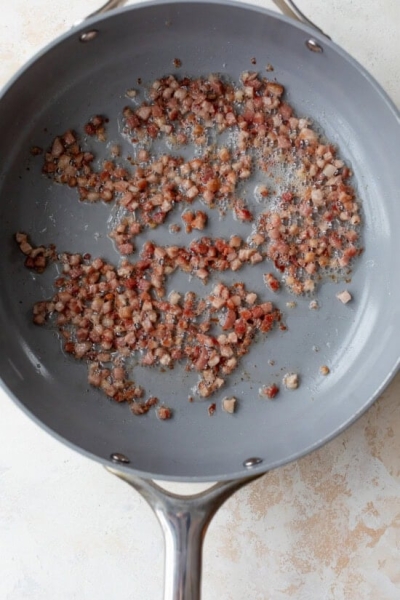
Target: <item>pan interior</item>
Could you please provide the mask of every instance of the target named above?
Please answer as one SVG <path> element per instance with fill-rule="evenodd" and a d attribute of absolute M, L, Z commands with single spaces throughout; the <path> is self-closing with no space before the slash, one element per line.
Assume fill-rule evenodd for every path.
<path fill-rule="evenodd" d="M 328 41 L 320 55 L 306 48 L 307 31 L 263 10 L 240 5 L 186 2 L 153 4 L 123 11 L 97 22 L 98 35 L 91 43 L 79 43 L 79 31 L 67 35 L 30 65 L 7 90 L 0 103 L 2 121 L 0 141 L 1 238 L 0 367 L 4 384 L 31 414 L 60 437 L 105 462 L 112 452 L 121 452 L 131 459 L 130 467 L 141 474 L 160 478 L 214 480 L 246 475 L 242 461 L 255 456 L 263 459 L 260 469 L 266 470 L 307 452 L 340 431 L 374 400 L 396 369 L 399 355 L 400 310 L 399 306 L 400 278 L 397 260 L 400 213 L 397 159 L 400 128 L 398 117 L 376 85 L 353 62 Z M 110 117 L 108 140 L 118 140 L 117 117 L 128 102 L 124 91 L 137 86 L 138 77 L 147 82 L 174 71 L 173 59 L 181 59 L 180 75 L 198 76 L 218 72 L 237 80 L 243 70 L 264 70 L 268 62 L 274 66 L 273 76 L 286 87 L 288 100 L 299 115 L 313 118 L 354 169 L 357 190 L 363 202 L 365 251 L 353 271 L 351 282 L 345 284 L 325 283 L 318 291 L 319 310 L 309 310 L 310 298 L 295 298 L 283 290 L 272 298 L 262 282 L 262 273 L 274 269 L 264 263 L 250 274 L 250 286 L 264 298 L 270 298 L 283 311 L 288 331 L 274 331 L 265 342 L 256 343 L 215 399 L 218 409 L 212 418 L 207 415 L 208 402 L 187 402 L 196 378 L 179 367 L 165 374 L 135 366 L 134 377 L 150 395 L 156 395 L 174 409 L 174 418 L 165 424 L 153 414 L 135 418 L 126 406 L 116 404 L 88 386 L 85 366 L 64 356 L 56 335 L 32 325 L 30 313 L 33 302 L 50 297 L 55 270 L 36 276 L 26 270 L 12 235 L 17 231 L 26 231 L 37 244 L 55 242 L 59 250 L 86 252 L 118 262 L 118 256 L 106 234 L 109 208 L 101 204 L 90 206 L 79 202 L 76 191 L 55 185 L 40 174 L 41 160 L 29 154 L 31 145 L 47 147 L 53 137 L 71 127 L 79 131 L 91 115 L 101 113 Z M 296 392 L 283 391 L 273 403 L 259 398 L 259 387 L 280 380 L 287 371 L 299 372 L 302 383 Z M 229 217 L 222 221 L 215 216 L 206 235 L 241 233 L 241 226 Z M 239 399 L 239 410 L 232 416 L 222 412 L 219 402 L 228 394 Z M 178 275 L 173 281 L 174 289 L 202 291 L 201 285 Z M 344 307 L 334 296 L 346 286 L 351 292 L 354 300 Z M 173 238 L 164 232 L 164 244 L 187 242 L 185 235 Z M 104 145 L 91 143 L 98 157 L 105 155 Z M 323 378 L 318 369 L 328 364 L 331 374 Z M 219 278 L 224 281 L 243 279 L 240 275 Z M 296 300 L 297 308 L 289 310 L 285 303 Z M 170 221 L 179 222 L 178 213 Z"/>

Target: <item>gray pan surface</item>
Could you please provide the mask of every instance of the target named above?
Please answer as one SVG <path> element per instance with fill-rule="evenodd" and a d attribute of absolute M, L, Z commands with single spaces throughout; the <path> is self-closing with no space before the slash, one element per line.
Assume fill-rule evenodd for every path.
<path fill-rule="evenodd" d="M 31 61 L 5 91 L 0 103 L 0 220 L 2 231 L 0 239 L 0 372 L 5 388 L 31 415 L 59 438 L 102 462 L 108 462 L 111 452 L 122 452 L 132 460 L 127 470 L 158 479 L 193 480 L 220 480 L 247 475 L 243 460 L 255 456 L 264 459 L 257 469 L 264 471 L 290 461 L 321 445 L 349 425 L 374 401 L 397 370 L 400 353 L 400 271 L 398 267 L 400 219 L 398 149 L 400 137 L 399 115 L 381 89 L 355 61 L 327 39 L 313 35 L 323 46 L 323 53 L 311 53 L 305 45 L 311 31 L 269 11 L 241 4 L 204 2 L 157 3 L 126 9 L 96 20 L 97 38 L 86 44 L 79 42 L 79 33 L 92 27 L 88 23 L 67 34 Z M 355 266 L 350 284 L 326 282 L 317 293 L 320 310 L 309 310 L 309 298 L 294 298 L 285 290 L 272 298 L 262 282 L 262 273 L 272 268 L 264 264 L 231 278 L 223 273 L 221 281 L 243 280 L 262 297 L 272 299 L 284 313 L 288 331 L 275 330 L 266 340 L 256 343 L 215 399 L 219 410 L 211 419 L 207 413 L 208 402 L 187 402 L 196 378 L 178 367 L 167 374 L 134 366 L 133 378 L 174 409 L 174 418 L 165 424 L 153 414 L 134 418 L 126 405 L 118 405 L 87 385 L 86 366 L 63 355 L 57 335 L 31 323 L 31 307 L 34 301 L 50 297 L 56 268 L 38 276 L 27 271 L 12 235 L 19 230 L 28 232 L 36 244 L 56 242 L 58 250 L 89 252 L 118 263 L 118 256 L 108 235 L 109 206 L 79 203 L 76 191 L 55 185 L 40 174 L 41 160 L 30 155 L 31 145 L 48 146 L 54 136 L 71 127 L 79 131 L 92 114 L 101 113 L 110 116 L 108 140 L 120 142 L 116 121 L 127 101 L 124 91 L 137 85 L 138 76 L 145 82 L 174 71 L 172 60 L 177 57 L 184 62 L 179 75 L 199 76 L 218 71 L 237 80 L 243 70 L 252 70 L 250 59 L 256 57 L 260 72 L 268 62 L 274 66 L 274 76 L 286 87 L 288 100 L 300 116 L 311 117 L 354 169 L 357 190 L 363 202 L 365 252 Z M 296 392 L 284 391 L 274 403 L 259 398 L 259 387 L 268 382 L 279 382 L 286 371 L 299 372 L 302 384 Z M 206 235 L 249 234 L 231 215 L 220 221 L 215 213 Z M 164 243 L 186 243 L 196 235 L 173 237 L 164 229 L 146 236 Z M 174 289 L 204 292 L 202 284 L 175 275 L 171 285 Z M 234 394 L 239 400 L 239 410 L 232 417 L 219 409 L 222 396 Z M 355 300 L 344 307 L 334 295 L 346 287 L 350 290 Z M 97 157 L 105 156 L 105 145 L 89 141 Z M 327 363 L 332 373 L 322 378 L 318 368 Z M 252 204 L 253 179 L 245 193 Z M 286 309 L 286 301 L 297 300 L 296 309 Z M 168 222 L 179 222 L 179 210 Z"/>

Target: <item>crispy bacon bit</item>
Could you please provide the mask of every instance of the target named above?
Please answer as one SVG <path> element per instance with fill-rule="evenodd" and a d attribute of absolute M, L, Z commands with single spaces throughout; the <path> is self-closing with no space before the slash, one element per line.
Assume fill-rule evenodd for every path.
<path fill-rule="evenodd" d="M 28 242 L 28 235 L 21 232 L 17 232 L 15 236 L 16 240 L 19 245 L 20 249 L 25 255 L 29 255 L 33 249 L 32 245 Z"/>
<path fill-rule="evenodd" d="M 192 229 L 203 230 L 207 222 L 207 218 L 208 218 L 206 213 L 202 211 L 196 211 L 195 217 L 192 222 L 191 225 Z"/>
<path fill-rule="evenodd" d="M 49 262 L 55 260 L 56 256 L 55 246 L 51 245 L 48 247 L 43 246 L 33 247 L 29 240 L 27 234 L 18 231 L 15 236 L 16 242 L 17 242 L 22 253 L 26 255 L 25 266 L 39 273 L 43 273 Z"/>
<path fill-rule="evenodd" d="M 37 156 L 42 154 L 43 153 L 43 149 L 41 147 L 37 146 L 32 146 L 30 150 L 30 152 L 33 156 Z"/>
<path fill-rule="evenodd" d="M 261 394 L 269 399 L 272 399 L 276 397 L 276 396 L 279 392 L 279 387 L 275 384 L 271 384 L 273 385 L 266 386 L 262 388 L 261 393 Z"/>
<path fill-rule="evenodd" d="M 251 212 L 246 208 L 239 205 L 235 205 L 234 210 L 235 210 L 235 214 L 238 220 L 246 222 L 247 221 L 251 221 L 253 220 L 253 216 Z"/>
<path fill-rule="evenodd" d="M 346 304 L 352 300 L 352 297 L 350 293 L 346 290 L 343 291 L 335 295 L 343 304 Z"/>
<path fill-rule="evenodd" d="M 131 240 L 141 232 L 141 225 L 132 217 L 125 217 L 120 222 L 109 234 L 109 237 L 113 239 L 120 254 L 124 256 L 132 254 L 135 250 L 135 247 Z"/>
<path fill-rule="evenodd" d="M 172 418 L 172 410 L 169 408 L 165 406 L 160 406 L 157 410 L 157 415 L 160 420 L 167 420 Z"/>
<path fill-rule="evenodd" d="M 224 411 L 230 414 L 234 413 L 236 409 L 237 399 L 234 397 L 224 397 L 222 401 L 222 407 Z"/>
<path fill-rule="evenodd" d="M 189 211 L 185 211 L 182 215 L 182 219 L 185 224 L 186 233 L 191 233 L 193 229 L 203 230 L 207 222 L 207 215 L 202 211 L 196 211 L 196 213 Z"/>
<path fill-rule="evenodd" d="M 264 281 L 267 286 L 273 291 L 275 292 L 279 290 L 280 288 L 280 283 L 272 273 L 268 273 L 264 275 Z"/>
<path fill-rule="evenodd" d="M 208 412 L 209 416 L 213 416 L 215 414 L 216 410 L 216 405 L 217 404 L 213 403 L 208 407 Z"/>
<path fill-rule="evenodd" d="M 126 96 L 129 98 L 135 98 L 137 95 L 137 90 L 133 89 L 128 89 L 126 92 Z"/>
<path fill-rule="evenodd" d="M 105 129 L 105 124 L 107 120 L 104 116 L 100 115 L 96 115 L 91 118 L 84 128 L 86 134 L 90 136 L 96 136 L 98 140 L 103 142 L 106 140 Z"/>
<path fill-rule="evenodd" d="M 283 378 L 283 383 L 287 389 L 292 390 L 297 389 L 299 385 L 299 378 L 298 374 L 294 373 L 287 373 Z"/>
<path fill-rule="evenodd" d="M 135 401 L 136 402 L 131 403 L 130 407 L 133 414 L 137 416 L 139 416 L 145 414 L 149 411 L 150 407 L 143 403 L 142 403 Z"/>
<path fill-rule="evenodd" d="M 158 398 L 153 396 L 153 397 L 148 398 L 148 400 L 146 402 L 146 406 L 150 407 L 155 406 L 158 402 L 159 401 Z"/>

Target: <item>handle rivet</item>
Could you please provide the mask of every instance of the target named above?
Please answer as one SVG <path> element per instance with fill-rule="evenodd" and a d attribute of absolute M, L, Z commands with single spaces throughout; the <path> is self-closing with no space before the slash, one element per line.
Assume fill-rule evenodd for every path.
<path fill-rule="evenodd" d="M 125 455 L 121 453 L 115 452 L 110 455 L 111 460 L 116 463 L 123 464 L 128 464 L 130 463 L 130 459 L 125 456 Z"/>
<path fill-rule="evenodd" d="M 308 49 L 313 52 L 318 53 L 322 53 L 323 51 L 323 49 L 321 45 L 317 43 L 315 39 L 309 38 L 305 43 Z"/>
<path fill-rule="evenodd" d="M 258 457 L 253 457 L 248 459 L 243 462 L 243 466 L 248 469 L 254 468 L 256 466 L 262 463 L 263 461 L 264 460 Z"/>
<path fill-rule="evenodd" d="M 79 40 L 84 43 L 92 41 L 98 34 L 100 32 L 97 30 L 91 30 L 86 32 L 85 32 L 80 35 Z"/>

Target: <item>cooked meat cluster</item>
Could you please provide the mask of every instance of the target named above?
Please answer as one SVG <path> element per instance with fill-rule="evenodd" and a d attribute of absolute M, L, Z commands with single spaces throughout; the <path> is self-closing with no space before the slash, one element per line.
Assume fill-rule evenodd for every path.
<path fill-rule="evenodd" d="M 177 361 L 185 361 L 186 369 L 198 372 L 200 377 L 197 388 L 198 396 L 208 398 L 225 383 L 225 378 L 237 368 L 241 356 L 247 353 L 252 342 L 258 332 L 265 334 L 281 319 L 281 313 L 269 302 L 257 302 L 257 295 L 247 291 L 242 282 L 229 287 L 219 283 L 215 285 L 210 295 L 200 299 L 193 291 L 183 295 L 172 291 L 166 299 L 162 287 L 164 277 L 176 267 L 163 261 L 164 254 L 157 254 L 154 246 L 148 243 L 144 247 L 140 261 L 133 263 L 123 259 L 118 269 L 98 258 L 92 260 L 90 256 L 64 253 L 59 256 L 62 273 L 54 282 L 56 292 L 50 300 L 37 302 L 33 310 L 33 322 L 40 326 L 49 321 L 54 322 L 62 336 L 65 352 L 88 363 L 89 383 L 99 388 L 116 401 L 135 403 L 143 396 L 143 390 L 129 379 L 123 361 L 134 353 L 140 355 L 142 365 L 173 368 Z M 134 414 L 144 414 L 153 404 L 148 403 L 133 406 Z"/>
<path fill-rule="evenodd" d="M 360 251 L 359 240 L 361 219 L 359 202 L 349 181 L 352 172 L 338 156 L 335 147 L 323 140 L 307 119 L 297 117 L 290 105 L 284 101 L 284 88 L 279 83 L 262 78 L 256 73 L 244 72 L 239 87 L 224 81 L 216 75 L 198 79 L 165 77 L 152 83 L 148 93 L 148 100 L 136 108 L 126 107 L 123 112 L 124 132 L 136 147 L 135 170 L 127 170 L 111 160 L 104 161 L 101 171 L 95 171 L 92 166 L 94 155 L 82 149 L 74 132 L 70 131 L 55 139 L 49 152 L 45 154 L 44 172 L 56 181 L 77 188 L 81 199 L 90 202 L 115 200 L 128 214 L 112 233 L 121 254 L 128 255 L 135 251 L 133 239 L 146 227 L 154 228 L 162 224 L 178 204 L 193 204 L 197 198 L 210 208 L 231 209 L 238 220 L 251 223 L 260 241 L 260 256 L 269 258 L 283 275 L 283 283 L 296 294 L 313 291 L 322 274 L 346 269 Z M 240 194 L 242 184 L 249 181 L 255 172 L 261 174 L 265 183 L 256 191 L 268 206 L 256 218 Z M 176 148 L 192 143 L 199 149 L 191 160 L 169 154 L 154 155 L 150 151 L 152 140 L 164 136 Z M 208 216 L 202 211 L 188 211 L 182 215 L 188 233 L 193 229 L 203 230 Z M 85 127 L 87 134 L 104 136 L 105 118 L 97 115 Z M 291 175 L 278 194 L 273 192 L 274 171 L 283 167 Z M 230 144 L 218 145 L 218 135 L 227 130 L 231 135 Z"/>
<path fill-rule="evenodd" d="M 15 236 L 22 252 L 27 256 L 26 266 L 42 273 L 50 260 L 60 262 L 62 272 L 55 281 L 55 292 L 52 299 L 35 303 L 33 321 L 38 325 L 53 321 L 62 336 L 65 351 L 87 362 L 90 383 L 118 402 L 129 401 L 134 414 L 144 414 L 159 403 L 155 396 L 143 401 L 143 390 L 128 377 L 125 359 L 136 353 L 143 365 L 172 369 L 177 361 L 184 361 L 186 369 L 199 372 L 197 395 L 206 399 L 223 386 L 227 376 L 233 372 L 257 335 L 267 333 L 282 317 L 270 301 L 262 301 L 241 282 L 229 287 L 217 280 L 211 293 L 200 297 L 191 291 L 166 293 L 168 277 L 177 269 L 206 283 L 217 273 L 235 272 L 267 260 L 276 271 L 264 273 L 264 283 L 274 293 L 284 286 L 297 295 L 313 291 L 318 281 L 327 273 L 347 273 L 352 260 L 360 253 L 360 206 L 349 180 L 352 172 L 337 155 L 336 149 L 319 135 L 308 119 L 298 118 L 284 98 L 284 87 L 253 72 L 245 72 L 237 85 L 213 74 L 206 78 L 166 76 L 151 83 L 145 101 L 139 104 L 136 91 L 127 94 L 133 103 L 122 110 L 122 135 L 131 142 L 132 156 L 122 162 L 120 145 L 110 146 L 110 158 L 95 169 L 94 154 L 86 148 L 72 129 L 55 138 L 44 157 L 43 172 L 57 183 L 76 188 L 81 201 L 93 203 L 103 201 L 118 209 L 118 218 L 108 233 L 121 257 L 119 267 L 85 254 L 55 253 L 55 248 L 33 247 L 24 232 Z M 159 245 L 149 240 L 149 231 L 162 226 L 179 206 L 186 235 L 207 229 L 212 209 L 217 209 L 217 219 L 230 210 L 235 220 L 248 225 L 248 238 L 234 234 L 228 239 L 204 235 L 189 241 L 187 245 Z M 85 135 L 106 142 L 108 118 L 95 114 L 84 127 Z M 163 138 L 176 153 L 151 151 L 155 140 Z M 298 386 L 297 374 L 287 374 L 284 383 L 290 390 Z M 236 399 L 228 397 L 222 403 L 224 410 L 233 413 Z M 171 409 L 158 405 L 159 419 L 170 419 Z M 263 394 L 272 399 L 279 392 L 276 385 L 264 388 Z M 177 153 L 184 145 L 194 150 L 190 160 Z M 180 225 L 169 223 L 165 233 L 180 232 Z M 197 201 L 202 202 L 204 210 L 191 207 Z M 137 251 L 141 254 L 135 261 L 127 259 Z M 40 155 L 42 150 L 35 147 L 31 154 Z M 290 175 L 282 179 L 282 171 Z"/>

